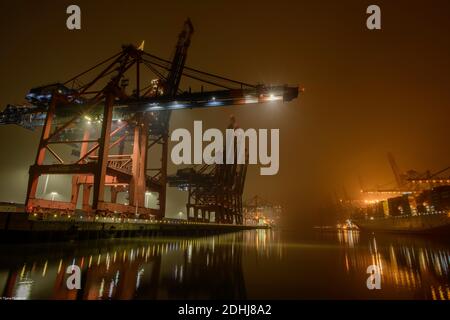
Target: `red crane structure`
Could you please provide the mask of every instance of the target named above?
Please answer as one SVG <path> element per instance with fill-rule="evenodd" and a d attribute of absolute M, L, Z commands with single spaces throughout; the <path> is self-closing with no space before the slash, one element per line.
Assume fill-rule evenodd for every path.
<path fill-rule="evenodd" d="M 17 106 L 9 105 L 0 115 L 0 124 L 15 124 L 26 128 L 43 127 L 35 162 L 30 168 L 25 211 L 32 213 L 48 210 L 71 213 L 76 209 L 79 197 L 81 197 L 83 211 L 91 215 L 103 215 L 118 214 L 128 217 L 153 218 L 162 219 L 165 214 L 167 175 L 169 124 L 172 110 L 202 108 L 263 103 L 273 101 L 290 101 L 298 97 L 298 87 L 254 85 L 226 78 L 185 66 L 187 55 L 194 29 L 189 18 L 183 26 L 172 61 L 160 58 L 132 45 L 123 46 L 120 52 L 63 83 L 59 83 L 32 89 L 26 96 L 27 104 Z M 72 175 L 72 193 L 70 202 L 52 201 L 36 197 L 39 178 L 43 175 Z M 193 92 L 190 87 L 185 91 L 180 90 L 180 82 L 183 77 L 217 88 L 211 91 L 205 91 L 202 84 L 201 91 Z M 159 193 L 159 209 L 145 208 L 145 195 L 147 191 Z M 129 204 L 117 204 L 117 194 L 128 191 Z M 160 155 L 160 161 L 147 168 L 150 153 Z M 222 222 L 231 223 L 230 218 L 222 218 Z M 70 154 L 61 146 L 69 146 Z M 238 219 L 236 223 L 242 223 L 242 219 Z M 107 188 L 109 192 L 109 200 L 106 193 Z"/>
<path fill-rule="evenodd" d="M 184 190 L 188 192 L 188 201 L 186 206 L 187 212 L 187 220 L 206 223 L 212 222 L 213 218 L 215 223 L 239 224 L 243 224 L 243 206 L 242 199 L 247 171 L 247 162 L 243 164 L 238 164 L 236 160 L 233 164 L 225 164 L 225 160 L 223 164 L 195 166 L 178 170 L 176 174 L 168 177 L 169 186 Z"/>

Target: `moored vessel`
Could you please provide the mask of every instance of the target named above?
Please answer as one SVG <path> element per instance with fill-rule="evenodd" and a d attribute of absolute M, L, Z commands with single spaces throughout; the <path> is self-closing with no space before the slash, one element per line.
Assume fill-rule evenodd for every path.
<path fill-rule="evenodd" d="M 450 233 L 450 211 L 443 213 L 434 213 L 415 215 L 394 216 L 380 217 L 373 217 L 365 219 L 355 219 L 351 221 L 361 230 L 364 231 L 391 232 L 418 233 Z"/>

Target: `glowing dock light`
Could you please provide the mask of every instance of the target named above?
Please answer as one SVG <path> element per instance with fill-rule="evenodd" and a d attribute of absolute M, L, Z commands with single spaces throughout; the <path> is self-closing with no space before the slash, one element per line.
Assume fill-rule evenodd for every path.
<path fill-rule="evenodd" d="M 52 192 L 50 193 L 51 197 L 51 201 L 54 201 L 56 197 L 58 194 L 57 192 Z"/>
<path fill-rule="evenodd" d="M 151 103 L 153 104 L 149 104 L 149 106 L 148 110 L 158 110 L 163 109 L 163 107 L 155 103 Z"/>
<path fill-rule="evenodd" d="M 279 101 L 283 99 L 282 96 L 276 96 L 276 95 L 272 93 L 272 95 L 271 93 L 267 99 L 267 101 Z"/>
<path fill-rule="evenodd" d="M 223 104 L 224 103 L 220 101 L 216 101 L 216 99 L 214 96 L 211 100 L 206 103 L 206 106 L 222 106 Z"/>
<path fill-rule="evenodd" d="M 186 106 L 183 104 L 178 103 L 178 101 L 175 101 L 171 106 L 171 108 L 178 109 L 184 108 Z"/>

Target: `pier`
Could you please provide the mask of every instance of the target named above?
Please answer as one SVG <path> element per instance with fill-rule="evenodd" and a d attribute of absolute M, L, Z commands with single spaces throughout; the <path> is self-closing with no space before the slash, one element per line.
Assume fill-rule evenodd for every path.
<path fill-rule="evenodd" d="M 213 223 L 193 222 L 182 220 L 150 220 L 97 217 L 93 218 L 77 217 L 59 217 L 42 219 L 32 218 L 26 213 L 0 213 L 0 238 L 3 243 L 12 242 L 30 243 L 35 242 L 48 242 L 97 239 L 114 238 L 141 237 L 153 237 L 165 235 L 190 236 L 196 236 L 216 234 L 259 229 L 269 229 L 269 226 L 239 225 Z"/>

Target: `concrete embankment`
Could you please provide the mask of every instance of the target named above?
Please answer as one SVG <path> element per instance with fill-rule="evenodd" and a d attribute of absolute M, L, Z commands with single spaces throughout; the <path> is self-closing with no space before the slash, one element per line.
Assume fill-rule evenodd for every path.
<path fill-rule="evenodd" d="M 0 239 L 2 243 L 17 242 L 48 242 L 110 238 L 137 237 L 153 237 L 165 235 L 182 236 L 197 236 L 258 229 L 267 229 L 267 226 L 227 225 L 223 224 L 193 222 L 169 220 L 159 221 L 152 221 L 129 219 L 98 218 L 93 220 L 89 220 L 80 218 L 50 218 L 43 220 L 30 218 L 26 213 L 0 213 Z"/>

